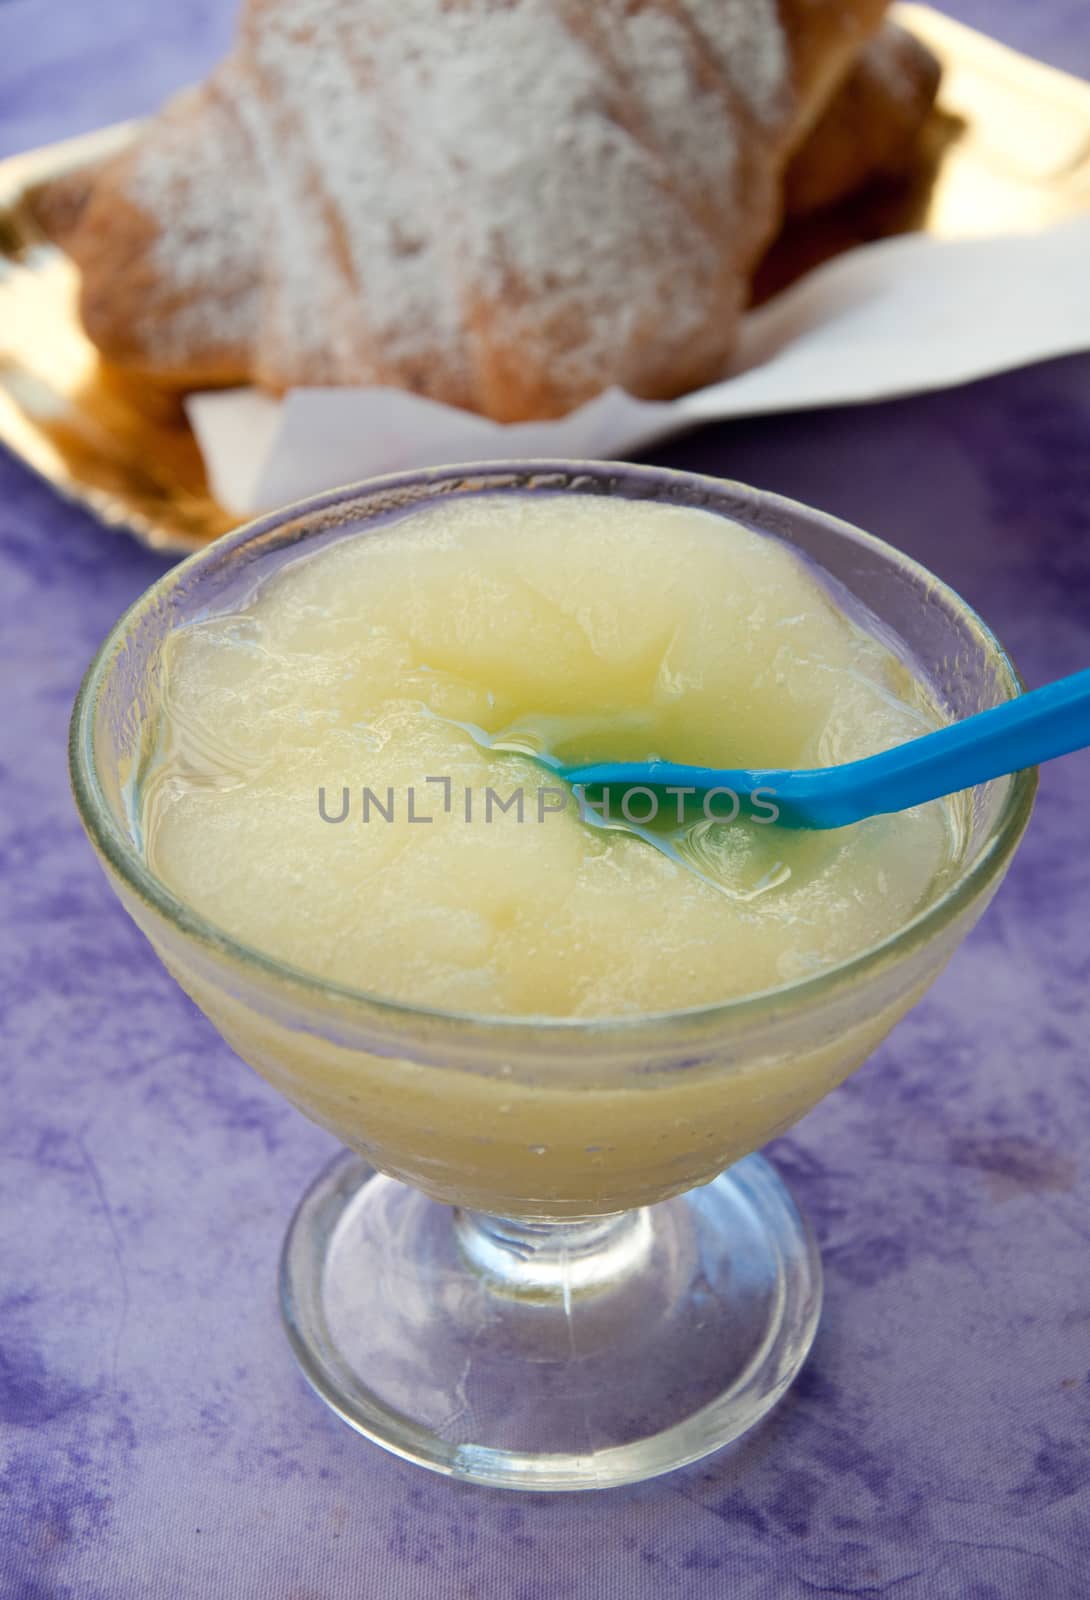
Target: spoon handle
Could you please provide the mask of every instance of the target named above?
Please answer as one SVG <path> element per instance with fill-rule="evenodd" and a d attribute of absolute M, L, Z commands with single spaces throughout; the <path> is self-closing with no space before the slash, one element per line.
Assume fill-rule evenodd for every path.
<path fill-rule="evenodd" d="M 871 757 L 827 771 L 844 799 L 853 801 L 856 819 L 888 811 L 902 810 L 1090 746 L 1090 668 Z"/>
<path fill-rule="evenodd" d="M 752 796 L 760 791 L 775 798 L 781 820 L 788 826 L 836 828 L 882 813 L 901 811 L 1090 746 L 1090 668 L 875 755 L 833 767 L 795 771 L 761 770 L 724 770 L 677 765 L 669 762 L 607 763 L 558 771 L 570 784 L 610 786 L 681 786 L 688 794 L 728 790 Z"/>

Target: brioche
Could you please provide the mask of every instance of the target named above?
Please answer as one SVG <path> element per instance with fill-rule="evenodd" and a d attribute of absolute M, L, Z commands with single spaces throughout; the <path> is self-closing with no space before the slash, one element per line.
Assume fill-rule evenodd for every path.
<path fill-rule="evenodd" d="M 794 209 L 826 203 L 878 161 L 889 165 L 914 132 L 901 81 L 889 68 L 881 0 L 519 0 L 246 0 L 234 49 L 205 83 L 176 97 L 124 152 L 42 190 L 38 216 L 82 269 L 81 311 L 90 337 L 111 361 L 186 388 L 252 381 L 276 392 L 303 385 L 394 385 L 505 421 L 559 416 L 614 383 L 644 398 L 668 398 L 719 377 L 730 356 L 753 271 L 782 220 L 786 191 Z"/>

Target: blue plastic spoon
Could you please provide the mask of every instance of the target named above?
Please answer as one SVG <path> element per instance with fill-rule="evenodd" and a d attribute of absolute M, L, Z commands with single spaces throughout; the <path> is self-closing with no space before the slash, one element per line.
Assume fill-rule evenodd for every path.
<path fill-rule="evenodd" d="M 681 765 L 659 760 L 640 763 L 600 763 L 571 767 L 549 763 L 568 783 L 581 789 L 682 790 L 706 797 L 713 791 L 753 799 L 760 817 L 789 826 L 816 829 L 836 828 L 882 813 L 897 812 L 1090 746 L 1090 673 L 1088 669 L 875 755 L 833 767 L 797 771 L 774 769 L 718 769 Z"/>

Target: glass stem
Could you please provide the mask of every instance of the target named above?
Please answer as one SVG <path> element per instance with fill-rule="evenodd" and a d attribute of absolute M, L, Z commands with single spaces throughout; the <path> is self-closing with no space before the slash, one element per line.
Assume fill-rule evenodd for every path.
<path fill-rule="evenodd" d="M 566 1298 L 572 1294 L 597 1290 L 619 1281 L 642 1264 L 651 1250 L 652 1224 L 647 1207 L 603 1216 L 555 1221 L 510 1219 L 462 1209 L 454 1211 L 454 1227 L 462 1255 L 499 1293 L 536 1298 Z"/>

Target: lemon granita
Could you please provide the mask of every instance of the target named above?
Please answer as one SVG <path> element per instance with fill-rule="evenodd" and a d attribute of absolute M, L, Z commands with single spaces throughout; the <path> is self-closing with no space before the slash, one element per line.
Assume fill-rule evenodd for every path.
<path fill-rule="evenodd" d="M 924 732 L 941 720 L 903 661 L 843 609 L 816 574 L 787 545 L 701 510 L 579 495 L 523 497 L 508 493 L 442 503 L 298 556 L 229 612 L 183 624 L 163 642 L 161 710 L 136 785 L 145 852 L 152 867 L 191 907 L 244 943 L 329 980 L 418 1005 L 481 1014 L 599 1017 L 674 1010 L 767 990 L 850 957 L 900 928 L 934 893 L 954 858 L 955 811 L 941 802 L 826 833 L 788 830 L 746 810 L 687 822 L 680 853 L 586 812 L 524 748 L 574 760 L 650 758 L 713 766 L 806 767 L 852 760 Z"/>

